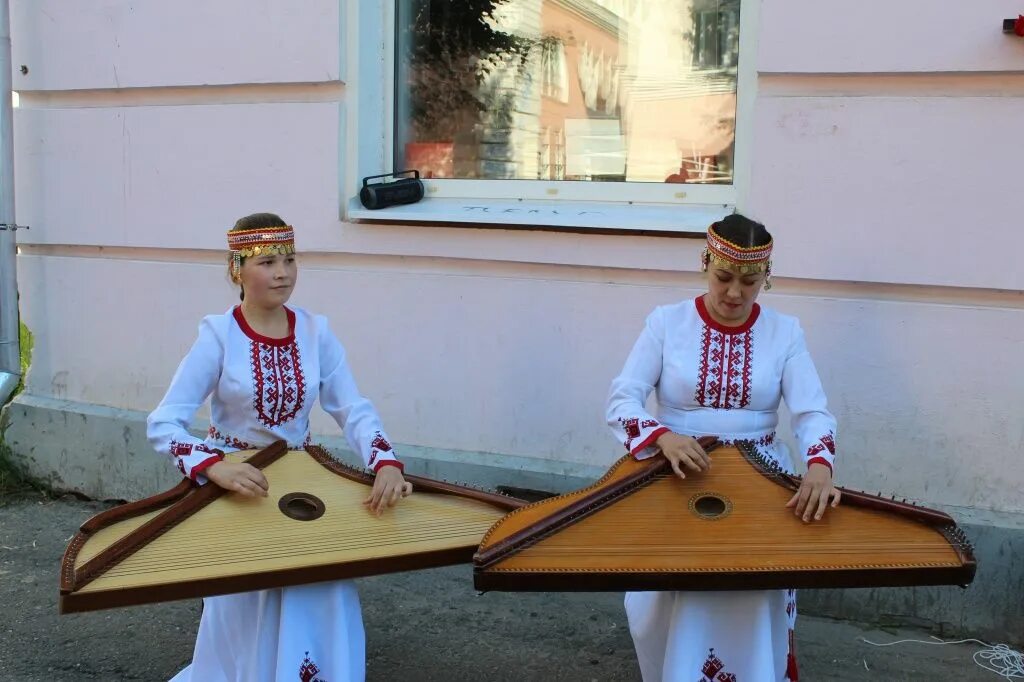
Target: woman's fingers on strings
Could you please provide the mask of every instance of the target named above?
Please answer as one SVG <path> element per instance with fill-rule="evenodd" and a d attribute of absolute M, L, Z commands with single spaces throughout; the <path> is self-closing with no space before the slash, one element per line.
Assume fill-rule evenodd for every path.
<path fill-rule="evenodd" d="M 828 507 L 830 495 L 830 491 L 828 487 L 823 487 L 817 497 L 816 504 L 816 510 L 814 514 L 814 520 L 820 520 L 823 516 Z"/>
<path fill-rule="evenodd" d="M 700 461 L 695 454 L 684 449 L 680 454 L 680 459 L 685 466 L 689 469 L 696 472 L 702 471 L 702 467 L 700 465 Z"/>
<path fill-rule="evenodd" d="M 372 511 L 376 510 L 380 498 L 381 492 L 375 483 L 369 495 L 364 502 Z"/>
<path fill-rule="evenodd" d="M 246 478 L 265 493 L 269 488 L 269 484 L 263 473 L 251 466 L 249 469 L 244 471 L 243 474 Z"/>
<path fill-rule="evenodd" d="M 831 506 L 836 507 L 839 505 L 842 495 L 840 490 L 834 487 L 831 492 L 832 499 Z"/>
<path fill-rule="evenodd" d="M 795 515 L 799 516 L 803 516 L 805 512 L 811 492 L 810 487 L 806 485 L 802 485 L 798 493 L 799 496 L 795 512 Z"/>
<path fill-rule="evenodd" d="M 402 496 L 406 497 L 412 494 L 413 490 L 413 484 L 405 480 L 402 485 Z"/>
<path fill-rule="evenodd" d="M 695 457 L 695 461 L 698 462 L 702 470 L 710 468 L 710 458 L 706 452 L 699 443 L 698 441 L 694 440 L 693 443 L 692 451 Z"/>
<path fill-rule="evenodd" d="M 670 456 L 666 455 L 666 457 L 670 462 L 671 466 L 673 470 L 681 479 L 685 479 L 687 477 L 679 465 L 679 460 Z"/>
<path fill-rule="evenodd" d="M 252 497 L 256 497 L 258 494 L 255 489 L 255 484 L 253 484 L 246 479 L 236 479 L 233 483 L 236 491 L 246 496 Z"/>
<path fill-rule="evenodd" d="M 265 484 L 265 478 L 263 484 L 259 481 L 253 481 L 250 479 L 248 483 L 255 495 L 265 497 L 269 494 L 268 493 L 267 488 Z"/>
<path fill-rule="evenodd" d="M 381 512 L 382 491 L 375 489 L 369 503 L 369 509 L 374 515 L 379 516 Z"/>

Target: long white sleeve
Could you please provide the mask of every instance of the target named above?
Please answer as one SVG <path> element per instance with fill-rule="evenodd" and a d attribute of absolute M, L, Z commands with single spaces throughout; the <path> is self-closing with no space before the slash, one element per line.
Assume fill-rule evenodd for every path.
<path fill-rule="evenodd" d="M 606 420 L 617 440 L 622 443 L 628 452 L 638 459 L 644 459 L 656 455 L 658 450 L 652 445 L 657 438 L 669 429 L 647 412 L 645 405 L 649 396 L 659 381 L 663 364 L 664 334 L 663 309 L 657 308 L 647 318 L 645 326 L 630 353 L 621 372 L 612 382 L 606 406 Z"/>
<path fill-rule="evenodd" d="M 403 466 L 398 460 L 371 401 L 361 395 L 347 362 L 344 348 L 328 327 L 326 318 L 317 316 L 321 374 L 319 394 L 322 408 L 331 415 L 342 429 L 350 448 L 361 456 L 365 465 L 375 471 L 385 465 Z"/>
<path fill-rule="evenodd" d="M 818 374 L 806 345 L 804 334 L 798 322 L 794 322 L 794 328 L 792 338 L 785 362 L 782 379 L 782 394 L 791 413 L 791 425 L 807 465 L 816 462 L 822 463 L 833 469 L 835 458 L 835 440 L 837 423 L 827 406 L 827 399 Z"/>
<path fill-rule="evenodd" d="M 215 334 L 209 320 L 205 319 L 200 323 L 198 336 L 191 349 L 178 366 L 163 400 L 147 419 L 147 437 L 154 449 L 170 457 L 182 474 L 195 480 L 198 474 L 223 457 L 222 451 L 206 446 L 203 440 L 189 434 L 188 427 L 198 409 L 213 391 L 219 377 L 223 359 L 223 347 Z"/>

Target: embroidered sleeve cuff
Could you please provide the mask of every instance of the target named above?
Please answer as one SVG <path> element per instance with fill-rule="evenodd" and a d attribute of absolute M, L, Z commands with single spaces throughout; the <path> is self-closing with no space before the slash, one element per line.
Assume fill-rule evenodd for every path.
<path fill-rule="evenodd" d="M 649 435 L 631 452 L 632 456 L 637 459 L 646 459 L 657 454 L 658 450 L 654 446 L 658 437 L 670 430 L 666 427 L 661 426 L 651 431 Z"/>
<path fill-rule="evenodd" d="M 172 441 L 168 449 L 176 466 L 182 475 L 193 480 L 198 480 L 197 476 L 214 463 L 223 459 L 224 455 L 223 450 L 212 448 L 201 442 L 195 444 L 182 442 Z"/>
<path fill-rule="evenodd" d="M 404 466 L 401 462 L 396 459 L 380 459 L 376 464 L 373 469 L 375 473 L 380 471 L 380 469 L 386 466 L 392 466 L 397 467 L 400 471 L 404 472 Z"/>
<path fill-rule="evenodd" d="M 669 430 L 654 419 L 647 418 L 643 419 L 634 417 L 626 419 L 619 419 L 625 434 L 624 446 L 635 459 L 645 459 L 654 455 L 656 451 L 651 447 L 658 437 Z"/>
<path fill-rule="evenodd" d="M 835 442 L 833 433 L 830 432 L 824 435 L 816 442 L 809 447 L 805 456 L 806 463 L 808 467 L 813 463 L 818 463 L 825 464 L 832 473 L 835 459 Z"/>
<path fill-rule="evenodd" d="M 225 459 L 222 453 L 213 453 L 189 469 L 189 477 L 193 480 L 197 480 L 197 476 L 214 464 Z"/>
<path fill-rule="evenodd" d="M 833 463 L 824 457 L 820 456 L 816 456 L 811 458 L 807 460 L 807 465 L 809 469 L 811 464 L 816 464 L 814 463 L 822 464 L 828 467 L 830 474 L 833 470 Z"/>
<path fill-rule="evenodd" d="M 403 468 L 401 464 L 397 462 L 395 452 L 386 435 L 380 431 L 376 431 L 370 443 L 370 454 L 366 462 L 366 466 L 376 472 L 382 466 L 389 463 L 396 466 Z"/>

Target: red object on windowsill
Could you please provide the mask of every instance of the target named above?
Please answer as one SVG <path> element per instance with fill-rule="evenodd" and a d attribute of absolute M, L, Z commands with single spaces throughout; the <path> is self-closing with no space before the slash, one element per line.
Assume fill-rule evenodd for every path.
<path fill-rule="evenodd" d="M 1003 31 L 1006 33 L 1013 33 L 1020 37 L 1024 37 L 1024 15 L 1019 15 L 1017 19 L 1005 19 L 1003 22 Z"/>

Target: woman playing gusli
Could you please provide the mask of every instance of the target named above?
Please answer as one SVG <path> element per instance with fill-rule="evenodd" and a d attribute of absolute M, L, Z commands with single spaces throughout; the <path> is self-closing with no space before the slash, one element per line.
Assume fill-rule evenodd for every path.
<path fill-rule="evenodd" d="M 205 485 L 216 485 L 241 496 L 267 496 L 270 485 L 263 473 L 249 464 L 225 461 L 224 453 L 263 447 L 282 439 L 294 450 L 310 443 L 309 416 L 315 401 L 342 427 L 349 446 L 376 475 L 365 513 L 381 514 L 411 491 L 373 405 L 360 395 L 342 347 L 325 318 L 286 304 L 295 286 L 297 271 L 293 229 L 275 214 L 263 213 L 243 217 L 227 234 L 230 276 L 241 289 L 241 303 L 222 314 L 206 316 L 199 325 L 198 337 L 176 371 L 164 399 L 148 419 L 148 438 L 155 449 L 167 456 L 183 475 Z M 191 664 L 174 677 L 174 682 L 198 682 L 296 680 L 341 682 L 365 679 L 365 640 L 358 594 L 351 580 L 315 584 L 206 598 Z M 206 439 L 194 438 L 187 429 L 196 412 L 209 396 L 211 400 L 211 425 Z"/>
<path fill-rule="evenodd" d="M 651 313 L 622 370 L 610 387 L 606 418 L 615 436 L 636 459 L 665 456 L 678 476 L 700 476 L 714 461 L 698 444 L 696 437 L 711 435 L 726 441 L 751 440 L 759 452 L 789 472 L 794 471 L 787 447 L 776 437 L 780 399 L 784 399 L 792 416 L 792 427 L 806 471 L 802 484 L 787 506 L 807 523 L 820 519 L 829 507 L 838 505 L 840 494 L 831 481 L 835 456 L 836 425 L 797 319 L 761 306 L 755 301 L 763 288 L 769 288 L 772 238 L 764 226 L 736 213 L 710 226 L 700 268 L 707 273 L 708 291 L 695 299 L 658 307 Z M 731 592 L 628 592 L 624 602 L 644 682 L 797 681 L 797 666 L 792 640 L 797 608 L 793 589 Z M 644 406 L 652 390 L 657 394 L 657 413 L 649 414 Z"/>

